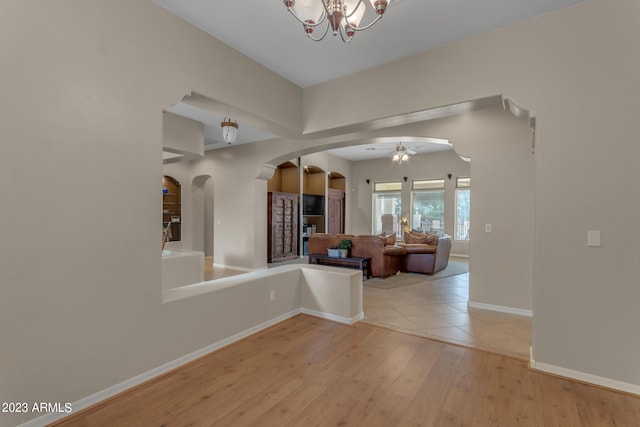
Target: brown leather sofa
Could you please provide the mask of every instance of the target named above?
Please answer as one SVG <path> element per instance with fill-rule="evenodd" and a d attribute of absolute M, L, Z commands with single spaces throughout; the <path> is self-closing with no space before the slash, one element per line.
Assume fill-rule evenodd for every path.
<path fill-rule="evenodd" d="M 433 234 L 411 233 L 405 232 L 405 243 L 401 245 L 406 249 L 407 254 L 402 260 L 399 271 L 406 272 L 433 274 L 447 267 L 448 263 L 451 246 L 451 237 L 447 235 L 441 236 Z"/>
<path fill-rule="evenodd" d="M 351 235 L 331 235 L 323 233 L 314 233 L 309 237 L 308 244 L 308 250 L 310 254 L 327 254 L 327 249 L 331 247 L 336 247 L 342 239 L 347 239 L 352 242 L 352 246 L 350 256 L 355 257 L 371 257 L 371 272 L 374 277 L 387 277 L 395 274 L 399 271 L 402 258 L 406 255 L 406 251 L 403 247 L 387 244 L 386 238 L 378 236 L 366 235 L 359 236 Z"/>

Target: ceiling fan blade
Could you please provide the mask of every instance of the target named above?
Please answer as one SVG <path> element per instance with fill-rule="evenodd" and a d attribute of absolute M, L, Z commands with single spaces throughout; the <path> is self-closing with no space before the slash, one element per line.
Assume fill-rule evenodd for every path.
<path fill-rule="evenodd" d="M 406 149 L 405 152 L 410 155 L 414 155 L 418 153 L 417 152 L 411 149 Z"/>

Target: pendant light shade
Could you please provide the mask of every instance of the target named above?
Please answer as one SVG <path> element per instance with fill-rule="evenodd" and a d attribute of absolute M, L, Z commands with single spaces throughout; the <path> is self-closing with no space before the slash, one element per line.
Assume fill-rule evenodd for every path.
<path fill-rule="evenodd" d="M 233 121 L 230 119 L 225 118 L 223 122 L 221 122 L 222 131 L 222 135 L 225 142 L 229 144 L 233 143 L 236 139 L 239 126 L 237 122 Z"/>

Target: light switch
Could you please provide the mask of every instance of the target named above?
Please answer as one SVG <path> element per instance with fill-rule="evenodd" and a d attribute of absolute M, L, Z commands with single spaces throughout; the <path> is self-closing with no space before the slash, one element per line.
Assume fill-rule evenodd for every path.
<path fill-rule="evenodd" d="M 587 233 L 587 244 L 588 246 L 597 247 L 601 246 L 601 234 L 600 230 L 588 230 Z"/>
<path fill-rule="evenodd" d="M 485 232 L 488 233 L 492 233 L 492 224 L 485 224 Z"/>

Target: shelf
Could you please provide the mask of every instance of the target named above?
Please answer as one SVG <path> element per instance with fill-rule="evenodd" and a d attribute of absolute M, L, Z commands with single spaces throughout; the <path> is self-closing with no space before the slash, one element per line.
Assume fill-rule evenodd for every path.
<path fill-rule="evenodd" d="M 167 241 L 178 241 L 182 240 L 181 231 L 181 221 L 182 217 L 181 213 L 182 209 L 181 202 L 181 196 L 182 192 L 180 183 L 173 177 L 164 175 L 162 181 L 163 186 L 162 223 L 165 228 L 169 225 L 168 230 L 170 230 L 168 234 L 166 235 Z"/>

